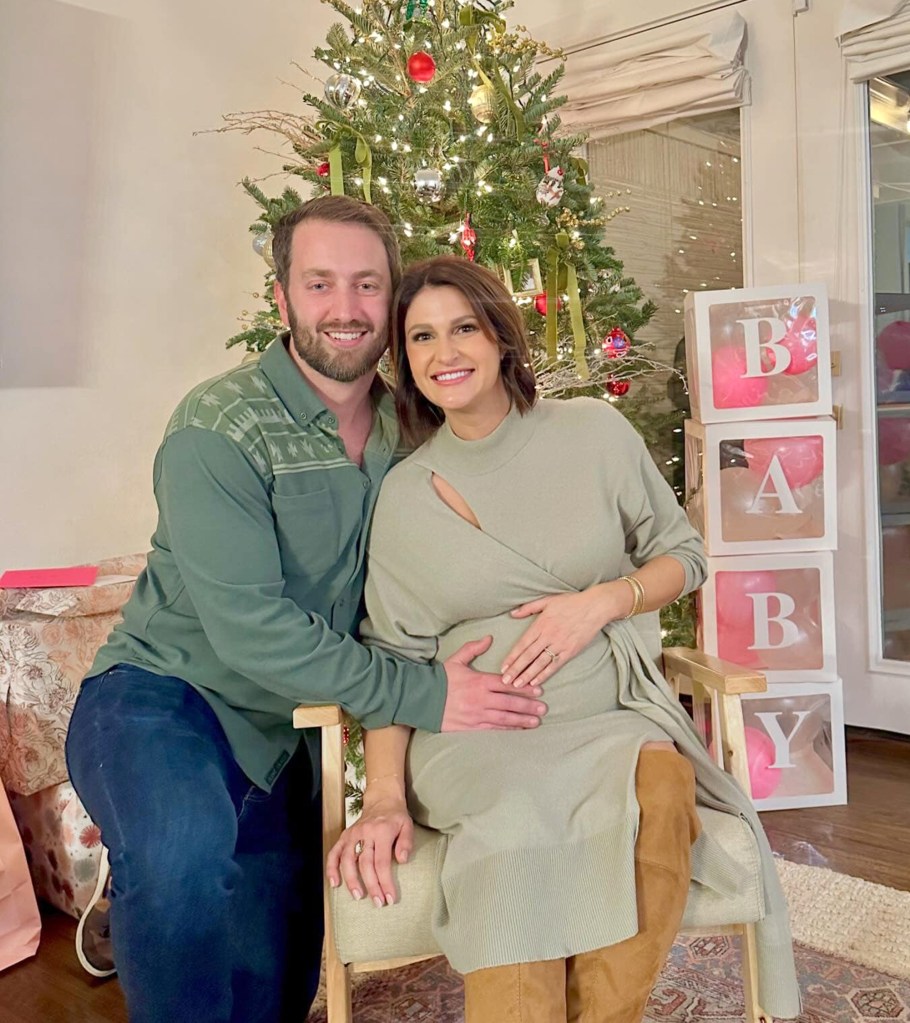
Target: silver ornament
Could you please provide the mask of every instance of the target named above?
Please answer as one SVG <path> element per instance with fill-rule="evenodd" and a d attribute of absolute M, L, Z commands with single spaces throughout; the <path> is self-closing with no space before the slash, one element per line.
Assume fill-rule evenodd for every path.
<path fill-rule="evenodd" d="M 445 191 L 442 172 L 437 168 L 424 168 L 415 172 L 413 183 L 418 201 L 425 205 L 435 204 L 443 198 Z"/>
<path fill-rule="evenodd" d="M 360 80 L 351 75 L 343 73 L 337 73 L 332 75 L 326 80 L 324 90 L 325 96 L 328 101 L 340 109 L 345 110 L 358 100 L 362 87 Z"/>
<path fill-rule="evenodd" d="M 556 207 L 561 201 L 564 194 L 564 173 L 561 167 L 550 168 L 538 184 L 536 192 L 536 199 L 542 205 L 548 207 Z"/>
<path fill-rule="evenodd" d="M 273 256 L 273 237 L 270 231 L 265 231 L 254 234 L 252 245 L 254 250 L 267 264 L 271 269 L 275 269 L 275 264 Z"/>

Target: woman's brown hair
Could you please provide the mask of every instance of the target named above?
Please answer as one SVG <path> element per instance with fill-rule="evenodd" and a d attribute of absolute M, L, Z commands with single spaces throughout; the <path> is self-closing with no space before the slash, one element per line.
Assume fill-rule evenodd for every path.
<path fill-rule="evenodd" d="M 496 341 L 501 357 L 501 376 L 511 403 L 524 415 L 536 402 L 536 384 L 523 319 L 510 294 L 496 275 L 484 267 L 460 257 L 443 255 L 416 263 L 406 269 L 394 299 L 392 315 L 392 358 L 395 376 L 395 403 L 403 437 L 410 444 L 417 445 L 429 438 L 444 421 L 442 409 L 427 400 L 416 386 L 406 354 L 405 320 L 413 300 L 424 288 L 455 287 L 465 296 L 485 333 Z"/>

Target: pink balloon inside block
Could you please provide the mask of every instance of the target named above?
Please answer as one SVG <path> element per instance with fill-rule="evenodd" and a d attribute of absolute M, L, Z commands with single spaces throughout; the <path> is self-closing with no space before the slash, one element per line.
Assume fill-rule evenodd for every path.
<path fill-rule="evenodd" d="M 745 352 L 737 347 L 729 346 L 715 350 L 712 357 L 712 374 L 713 400 L 715 408 L 729 408 L 759 406 L 767 396 L 768 381 L 766 376 L 746 377 L 747 368 Z"/>
<path fill-rule="evenodd" d="M 730 626 L 718 626 L 717 641 L 718 657 L 744 667 L 756 667 L 759 663 L 759 657 L 755 650 L 749 648 L 753 646 L 755 639 L 754 629 L 750 615 L 750 621 Z"/>
<path fill-rule="evenodd" d="M 822 436 L 817 435 L 799 437 L 749 438 L 744 441 L 744 449 L 750 469 L 761 476 L 765 475 L 774 457 L 778 458 L 788 485 L 793 489 L 798 489 L 814 481 L 821 475 L 824 465 L 824 448 Z"/>
<path fill-rule="evenodd" d="M 789 363 L 783 372 L 788 375 L 800 375 L 815 367 L 818 359 L 817 344 L 817 323 L 814 317 L 799 317 L 791 323 L 785 336 L 780 343 L 789 353 L 790 357 Z"/>
<path fill-rule="evenodd" d="M 776 753 L 773 741 L 764 731 L 746 726 L 745 733 L 749 775 L 753 799 L 766 799 L 774 793 L 781 782 L 783 771 L 772 766 L 775 762 Z"/>
<path fill-rule="evenodd" d="M 896 417 L 880 417 L 878 424 L 878 441 L 879 463 L 883 465 L 892 465 L 910 459 L 910 418 Z"/>
<path fill-rule="evenodd" d="M 777 582 L 775 574 L 769 571 L 721 571 L 715 575 L 715 594 L 717 623 L 719 630 L 730 630 L 734 636 L 753 627 L 754 606 L 749 594 L 777 592 Z M 751 644 L 751 631 L 748 639 Z"/>
<path fill-rule="evenodd" d="M 776 757 L 776 753 L 773 742 L 765 732 L 759 729 L 747 726 L 745 730 L 746 752 L 752 799 L 764 799 L 770 797 L 780 785 L 783 773 L 782 769 L 773 767 Z M 714 757 L 714 744 L 712 740 L 708 748 L 710 755 Z"/>
<path fill-rule="evenodd" d="M 878 336 L 876 342 L 877 347 L 887 367 L 893 371 L 910 370 L 910 322 L 904 321 L 896 321 L 885 326 Z"/>

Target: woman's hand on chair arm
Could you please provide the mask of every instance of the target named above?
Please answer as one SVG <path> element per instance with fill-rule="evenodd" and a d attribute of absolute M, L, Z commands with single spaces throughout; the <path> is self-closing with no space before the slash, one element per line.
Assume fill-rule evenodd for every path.
<path fill-rule="evenodd" d="M 394 725 L 387 728 L 364 732 L 365 771 L 367 780 L 363 802 L 363 810 L 359 820 L 345 830 L 327 855 L 326 872 L 330 885 L 337 888 L 343 882 L 356 900 L 367 894 L 378 907 L 396 902 L 398 895 L 392 875 L 392 856 L 399 865 L 406 863 L 413 848 L 414 832 L 413 823 L 407 808 L 404 780 L 405 756 L 412 729 Z"/>
<path fill-rule="evenodd" d="M 403 796 L 371 794 L 369 787 L 364 796 L 364 808 L 360 818 L 344 832 L 328 854 L 326 870 L 331 887 L 338 887 L 342 880 L 356 900 L 368 895 L 378 907 L 397 901 L 397 891 L 392 875 L 392 856 L 400 864 L 406 863 L 413 848 L 414 827 Z M 354 850 L 358 842 L 364 843 L 362 851 L 358 856 Z"/>

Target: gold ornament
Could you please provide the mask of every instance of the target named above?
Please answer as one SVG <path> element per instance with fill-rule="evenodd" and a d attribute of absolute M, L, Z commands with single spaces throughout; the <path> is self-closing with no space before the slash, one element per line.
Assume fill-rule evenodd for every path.
<path fill-rule="evenodd" d="M 270 231 L 264 231 L 254 235 L 252 245 L 255 252 L 260 255 L 269 267 L 274 270 L 276 266 L 273 255 L 273 237 Z"/>
<path fill-rule="evenodd" d="M 489 124 L 494 120 L 496 109 L 496 100 L 494 88 L 490 84 L 482 83 L 475 88 L 470 95 L 468 102 L 474 116 L 480 123 Z"/>

